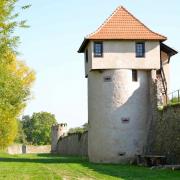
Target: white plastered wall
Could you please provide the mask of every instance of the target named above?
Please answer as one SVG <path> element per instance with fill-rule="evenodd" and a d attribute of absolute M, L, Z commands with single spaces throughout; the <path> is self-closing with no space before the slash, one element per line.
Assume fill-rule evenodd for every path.
<path fill-rule="evenodd" d="M 140 154 L 143 152 L 146 142 L 147 132 L 147 128 L 149 100 L 149 71 L 145 71 L 141 70 L 138 71 L 138 82 L 132 82 L 132 69 L 122 69 L 120 70 L 106 70 L 101 72 L 97 71 L 91 71 L 88 76 L 88 118 L 89 122 L 88 141 L 88 152 L 90 161 L 95 162 L 113 162 L 115 163 L 131 161 L 135 156 L 136 154 Z M 103 78 L 107 76 L 112 76 L 112 82 L 104 82 Z M 129 122 L 125 122 L 121 121 L 125 118 L 129 119 Z"/>
<path fill-rule="evenodd" d="M 91 41 L 88 45 L 89 53 L 90 53 L 88 69 L 86 70 L 101 69 L 117 69 L 121 68 L 122 69 L 126 68 L 131 69 L 159 69 L 160 67 L 160 48 L 159 41 L 146 41 L 145 44 L 145 57 L 143 58 L 138 58 L 136 57 L 135 48 L 135 43 L 140 41 L 112 41 L 108 40 L 110 41 L 103 41 L 103 56 L 102 58 L 94 57 L 93 50 L 93 41 Z"/>

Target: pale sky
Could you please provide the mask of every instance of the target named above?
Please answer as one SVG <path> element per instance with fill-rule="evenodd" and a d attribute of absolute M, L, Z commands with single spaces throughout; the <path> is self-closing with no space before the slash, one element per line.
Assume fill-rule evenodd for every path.
<path fill-rule="evenodd" d="M 168 37 L 168 39 L 165 43 L 179 51 L 180 49 L 180 2 L 177 0 L 166 1 L 162 0 L 111 0 L 88 0 L 26 0 L 26 2 L 32 4 L 32 7 L 21 16 L 26 19 L 31 27 L 28 29 L 20 30 L 19 34 L 21 37 L 21 44 L 19 50 L 21 53 L 20 59 L 25 60 L 27 64 L 35 70 L 36 74 L 36 81 L 32 89 L 34 98 L 29 102 L 23 114 L 27 114 L 31 115 L 33 112 L 46 111 L 54 113 L 58 122 L 67 122 L 69 127 L 73 127 L 80 126 L 86 122 L 87 122 L 87 81 L 84 76 L 84 67 L 83 54 L 78 54 L 77 51 L 84 37 L 88 34 L 96 30 L 104 21 L 118 6 L 122 5 L 152 30 Z M 171 59 L 171 90 L 180 89 L 180 53 Z M 21 0 L 20 3 L 25 2 Z"/>

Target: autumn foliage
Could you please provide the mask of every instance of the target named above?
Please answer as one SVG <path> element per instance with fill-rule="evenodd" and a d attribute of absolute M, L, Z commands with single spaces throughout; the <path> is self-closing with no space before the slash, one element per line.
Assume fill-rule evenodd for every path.
<path fill-rule="evenodd" d="M 13 142 L 16 136 L 17 132 L 17 119 L 20 115 L 22 111 L 25 107 L 28 99 L 31 97 L 30 88 L 32 84 L 35 79 L 35 74 L 24 62 L 17 60 L 17 54 L 16 49 L 18 42 L 19 37 L 16 37 L 14 34 L 15 29 L 23 26 L 24 21 L 17 22 L 16 19 L 20 14 L 13 12 L 17 1 L 15 0 L 1 0 L 0 3 L 0 148 L 6 147 Z"/>

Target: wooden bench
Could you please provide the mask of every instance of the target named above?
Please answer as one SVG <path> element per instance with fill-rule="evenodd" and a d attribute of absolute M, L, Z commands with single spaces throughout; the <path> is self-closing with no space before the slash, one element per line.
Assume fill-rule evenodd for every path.
<path fill-rule="evenodd" d="M 155 166 L 162 165 L 166 164 L 166 157 L 161 155 L 137 155 L 137 164 L 141 165 L 140 164 L 151 167 L 151 166 Z"/>

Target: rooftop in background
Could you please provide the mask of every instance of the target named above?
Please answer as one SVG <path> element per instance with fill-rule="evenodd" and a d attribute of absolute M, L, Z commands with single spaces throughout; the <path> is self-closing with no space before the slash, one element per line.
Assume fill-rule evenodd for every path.
<path fill-rule="evenodd" d="M 85 38 L 78 52 L 83 52 L 89 40 L 154 40 L 165 41 L 167 38 L 164 36 L 154 32 L 151 30 L 136 18 L 122 6 L 120 6 L 115 10 L 109 18 L 105 20 L 105 21 L 95 32 L 91 34 L 86 37 Z"/>

